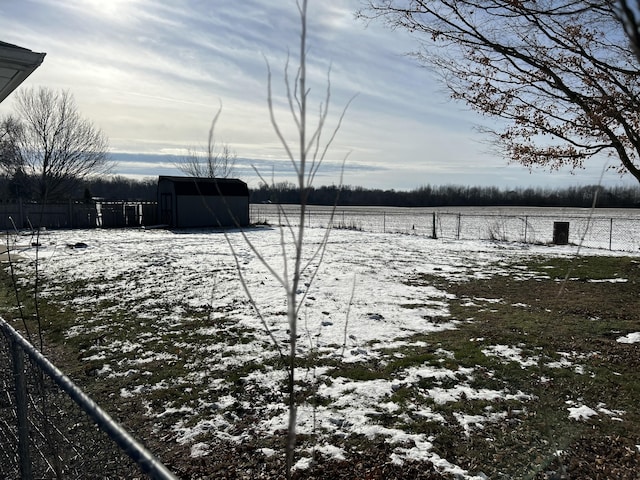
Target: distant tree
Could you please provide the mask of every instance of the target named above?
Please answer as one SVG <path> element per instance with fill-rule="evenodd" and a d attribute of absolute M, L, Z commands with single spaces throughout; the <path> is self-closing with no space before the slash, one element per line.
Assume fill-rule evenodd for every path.
<path fill-rule="evenodd" d="M 85 182 L 75 192 L 75 196 L 79 198 L 83 191 L 89 190 L 92 197 L 97 197 L 105 200 L 120 201 L 155 201 L 157 198 L 157 178 L 137 179 L 128 178 L 120 175 L 114 176 L 104 176 L 89 179 Z"/>
<path fill-rule="evenodd" d="M 15 117 L 7 116 L 0 123 L 0 168 L 6 172 L 11 172 L 17 165 L 16 159 L 19 159 L 19 149 L 16 141 L 20 134 L 21 128 L 19 121 Z"/>
<path fill-rule="evenodd" d="M 236 152 L 231 149 L 228 144 L 222 144 L 219 149 L 214 137 L 215 125 L 221 112 L 220 108 L 212 121 L 209 131 L 207 146 L 203 149 L 190 149 L 187 155 L 175 166 L 186 175 L 193 177 L 216 178 L 228 178 L 233 176 L 235 172 L 235 165 L 237 158 Z"/>
<path fill-rule="evenodd" d="M 638 59 L 629 41 L 638 46 L 638 2 L 603 0 L 521 0 L 362 0 L 364 5 L 358 16 L 367 19 L 379 19 L 392 28 L 406 30 L 417 37 L 422 48 L 414 54 L 418 61 L 434 68 L 440 73 L 453 98 L 461 100 L 481 113 L 501 119 L 500 127 L 485 130 L 491 134 L 498 149 L 508 158 L 529 167 L 540 166 L 556 169 L 565 165 L 580 169 L 586 160 L 604 153 L 617 158 L 618 172 L 629 172 L 640 182 L 640 75 Z"/>
<path fill-rule="evenodd" d="M 594 192 L 598 191 L 598 207 L 634 207 L 640 205 L 640 185 L 628 186 L 618 186 L 611 188 L 595 185 L 551 189 L 547 188 L 529 188 L 501 189 L 494 187 L 450 185 L 437 186 L 425 185 L 410 191 L 384 190 L 345 186 L 341 187 L 338 205 L 342 207 L 354 205 L 370 206 L 431 207 L 454 206 L 546 206 L 569 207 L 590 207 L 593 203 Z M 293 184 L 284 182 L 275 185 L 261 184 L 258 189 L 251 191 L 250 199 L 252 203 L 268 202 L 287 204 L 299 204 L 300 196 L 297 187 Z M 335 205 L 337 188 L 333 186 L 309 187 L 307 199 L 309 205 Z"/>
<path fill-rule="evenodd" d="M 22 178 L 28 181 L 33 198 L 43 201 L 69 196 L 77 183 L 93 175 L 108 172 L 112 165 L 108 158 L 108 141 L 103 132 L 81 116 L 77 109 L 73 96 L 67 91 L 56 91 L 41 87 L 21 90 L 16 95 L 16 115 L 4 118 L 0 123 L 0 137 L 2 142 L 0 168 L 7 174 L 15 178 Z"/>
<path fill-rule="evenodd" d="M 8 198 L 17 198 L 29 195 L 30 186 L 29 180 L 22 167 L 20 160 L 20 150 L 17 141 L 21 134 L 22 128 L 18 119 L 12 116 L 6 116 L 0 123 L 0 168 L 5 186 L 4 196 Z"/>

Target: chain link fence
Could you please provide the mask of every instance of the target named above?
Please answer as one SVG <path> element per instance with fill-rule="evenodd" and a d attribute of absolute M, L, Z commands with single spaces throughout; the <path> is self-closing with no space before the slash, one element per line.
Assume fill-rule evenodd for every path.
<path fill-rule="evenodd" d="M 616 251 L 638 251 L 640 247 L 640 212 L 629 210 L 552 209 L 544 213 L 537 213 L 542 209 L 526 208 L 520 212 L 515 209 L 504 211 L 488 208 L 481 212 L 477 208 L 461 211 L 450 211 L 420 208 L 366 207 L 337 207 L 334 212 L 331 207 L 308 206 L 305 215 L 305 221 L 309 227 L 326 227 L 331 223 L 335 229 L 349 229 L 377 233 L 401 233 L 448 240 L 485 240 L 539 244 L 553 244 L 558 222 L 568 224 L 566 243 L 592 248 L 606 249 Z M 294 225 L 299 219 L 299 206 L 291 205 L 253 204 L 251 208 L 251 223 L 285 224 L 288 220 Z"/>
<path fill-rule="evenodd" d="M 166 479 L 176 478 L 143 447 L 134 440 L 117 424 L 9 324 L 0 317 L 0 479 L 139 479 L 143 478 Z"/>

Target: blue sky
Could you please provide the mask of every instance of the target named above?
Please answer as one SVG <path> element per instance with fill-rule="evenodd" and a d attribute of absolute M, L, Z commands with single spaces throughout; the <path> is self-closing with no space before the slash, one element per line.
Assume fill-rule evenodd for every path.
<path fill-rule="evenodd" d="M 138 177 L 179 174 L 174 162 L 190 149 L 206 143 L 209 125 L 221 103 L 223 109 L 215 130 L 218 142 L 227 144 L 238 154 L 237 175 L 254 187 L 259 181 L 252 164 L 269 180 L 291 180 L 293 173 L 269 121 L 266 81 L 268 61 L 273 74 L 275 112 L 287 137 L 296 142 L 284 95 L 283 71 L 288 52 L 293 65 L 297 60 L 300 24 L 294 0 L 0 0 L 0 40 L 47 54 L 43 65 L 22 85 L 71 90 L 82 114 L 102 129 L 109 138 L 113 158 L 119 162 L 114 173 Z M 573 174 L 566 172 L 530 171 L 492 153 L 485 137 L 474 129 L 477 125 L 491 126 L 493 121 L 469 111 L 463 104 L 452 102 L 433 74 L 405 54 L 418 46 L 415 37 L 374 24 L 366 25 L 353 17 L 360 0 L 310 1 L 308 74 L 311 91 L 311 121 L 324 98 L 330 67 L 331 105 L 327 135 L 347 102 L 355 95 L 324 166 L 316 179 L 315 185 L 338 184 L 341 161 L 348 155 L 343 183 L 373 188 L 413 189 L 422 185 L 481 185 L 508 188 L 538 186 L 553 188 L 598 183 L 602 168 L 597 162 Z M 635 184 L 632 180 L 609 171 L 604 178 L 605 184 Z M 0 115 L 11 113 L 13 94 L 0 107 Z"/>

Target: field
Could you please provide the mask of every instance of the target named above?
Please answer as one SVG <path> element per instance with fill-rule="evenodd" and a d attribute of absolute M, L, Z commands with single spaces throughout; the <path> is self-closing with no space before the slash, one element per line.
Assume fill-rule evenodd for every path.
<path fill-rule="evenodd" d="M 331 232 L 328 249 L 313 280 L 309 269 L 303 286 L 297 373 L 299 393 L 297 475 L 302 478 L 633 478 L 640 467 L 640 333 L 639 260 L 635 253 L 612 257 L 609 251 L 567 246 L 426 238 L 422 236 L 342 229 Z M 47 341 L 61 366 L 105 408 L 139 436 L 182 478 L 278 478 L 282 476 L 283 431 L 286 427 L 285 376 L 279 353 L 247 300 L 225 235 L 216 231 L 130 230 L 50 231 L 39 237 L 39 248 L 24 246 L 15 265 L 23 298 L 34 288 L 37 252 L 40 312 Z M 284 292 L 237 231 L 227 232 L 249 289 L 278 345 L 285 346 L 288 338 Z M 247 236 L 278 273 L 283 269 L 280 229 L 266 226 L 247 230 Z M 16 318 L 8 276 L 5 270 L 3 317 Z M 321 242 L 327 230 L 316 226 L 307 230 L 309 252 Z"/>
<path fill-rule="evenodd" d="M 565 222 L 569 223 L 568 242 L 576 245 L 618 251 L 638 252 L 640 248 L 640 211 L 633 209 L 534 207 L 374 207 L 363 206 L 339 207 L 334 210 L 329 206 L 308 206 L 305 222 L 306 226 L 325 227 L 330 224 L 332 216 L 334 228 L 380 233 L 401 233 L 450 240 L 494 240 L 538 244 L 552 243 L 555 222 Z M 253 204 L 251 208 L 251 217 L 254 222 L 265 221 L 275 225 L 282 221 L 282 212 L 295 222 L 300 213 L 297 205 L 284 205 L 281 209 L 271 204 Z"/>

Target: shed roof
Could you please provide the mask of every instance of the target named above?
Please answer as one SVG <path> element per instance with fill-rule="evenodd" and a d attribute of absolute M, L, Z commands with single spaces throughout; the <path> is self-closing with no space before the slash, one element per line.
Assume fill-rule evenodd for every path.
<path fill-rule="evenodd" d="M 173 176 L 159 176 L 159 183 L 164 181 L 173 182 L 176 195 L 230 196 L 249 196 L 247 184 L 239 179 L 219 178 L 189 177 Z"/>
<path fill-rule="evenodd" d="M 27 78 L 42 62 L 46 54 L 44 53 L 37 53 L 21 47 L 0 41 L 0 103 Z"/>

